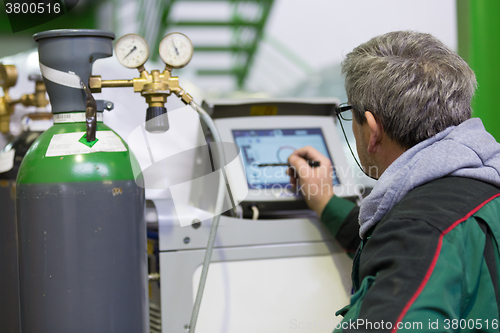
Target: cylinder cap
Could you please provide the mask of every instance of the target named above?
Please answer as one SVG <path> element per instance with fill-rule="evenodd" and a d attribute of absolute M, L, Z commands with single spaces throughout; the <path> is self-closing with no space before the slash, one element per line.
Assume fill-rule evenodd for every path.
<path fill-rule="evenodd" d="M 94 60 L 112 56 L 112 41 L 115 37 L 114 33 L 100 30 L 80 29 L 61 29 L 41 32 L 34 35 L 34 39 L 38 44 L 39 58 L 41 69 L 48 95 L 49 95 L 53 113 L 81 112 L 86 110 L 87 95 L 80 83 L 88 86 Z"/>
<path fill-rule="evenodd" d="M 101 30 L 87 29 L 55 29 L 57 30 L 52 30 L 40 32 L 33 35 L 34 42 L 38 42 L 41 39 L 55 37 L 107 37 L 113 39 L 115 38 L 115 34 L 111 32 Z"/>

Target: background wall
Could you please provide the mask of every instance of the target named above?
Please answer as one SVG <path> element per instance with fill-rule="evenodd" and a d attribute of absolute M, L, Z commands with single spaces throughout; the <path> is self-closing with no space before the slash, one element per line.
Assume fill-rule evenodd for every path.
<path fill-rule="evenodd" d="M 157 51 L 154 47 L 155 38 L 171 31 L 179 31 L 189 35 L 196 47 L 205 48 L 196 52 L 189 66 L 176 72 L 184 78 L 194 82 L 200 89 L 200 99 L 206 96 L 215 97 L 231 95 L 239 91 L 250 93 L 264 93 L 268 95 L 285 95 L 295 86 L 308 80 L 317 87 L 320 74 L 340 63 L 344 55 L 354 47 L 376 35 L 395 30 L 414 30 L 432 33 L 453 49 L 457 49 L 456 0 L 423 0 L 419 1 L 403 0 L 309 0 L 305 6 L 302 0 L 264 0 L 272 4 L 264 22 L 262 33 L 257 39 L 256 48 L 246 79 L 241 87 L 237 86 L 235 78 L 230 75 L 199 75 L 198 70 L 206 68 L 230 69 L 246 59 L 243 53 L 211 50 L 207 51 L 205 46 L 220 47 L 248 44 L 255 29 L 238 25 L 239 20 L 246 20 L 259 15 L 258 1 L 208 1 L 178 0 L 174 1 L 156 0 L 80 0 L 76 7 L 62 17 L 32 29 L 13 34 L 4 15 L 4 9 L 0 7 L 0 58 L 35 48 L 36 44 L 31 39 L 32 33 L 55 28 L 98 28 L 114 31 L 118 37 L 127 33 L 142 33 L 150 43 L 152 58 L 156 57 Z M 201 26 L 180 24 L 187 21 L 212 23 L 212 25 Z M 161 21 L 167 22 L 165 31 L 161 31 Z M 150 63 L 150 67 L 162 64 Z M 334 71 L 330 76 L 337 76 Z"/>
<path fill-rule="evenodd" d="M 457 32 L 456 5 L 454 0 L 423 0 L 419 1 L 403 0 L 309 0 L 305 6 L 302 0 L 274 0 L 256 47 L 254 57 L 243 85 L 239 87 L 235 78 L 230 75 L 200 75 L 199 70 L 205 68 L 230 68 L 245 60 L 239 53 L 197 51 L 187 68 L 174 71 L 174 75 L 179 75 L 181 84 L 199 102 L 206 98 L 247 97 L 336 97 L 346 101 L 339 64 L 345 54 L 357 45 L 375 36 L 389 31 L 407 29 L 432 33 L 453 49 L 457 49 Z M 80 0 L 75 8 L 61 17 L 36 28 L 13 34 L 4 15 L 4 9 L 0 7 L 0 56 L 11 55 L 0 59 L 5 63 L 15 63 L 18 67 L 20 76 L 18 85 L 13 89 L 11 94 L 14 98 L 33 89 L 33 84 L 26 80 L 27 75 L 37 70 L 36 43 L 31 41 L 31 35 L 36 32 L 56 28 L 99 28 L 114 31 L 118 37 L 127 33 L 140 32 L 154 42 L 154 33 L 160 37 L 171 31 L 185 32 L 199 48 L 208 45 L 217 47 L 242 44 L 252 35 L 250 28 L 236 28 L 232 25 L 199 27 L 174 25 L 182 21 L 231 22 L 258 16 L 254 2 L 213 1 L 115 0 L 98 1 L 92 0 Z M 106 98 L 114 101 L 119 112 L 112 112 L 107 116 L 112 126 L 116 117 L 117 123 L 115 127 L 125 138 L 143 117 L 142 113 L 146 106 L 141 96 L 132 94 L 128 89 L 108 89 L 96 98 Z M 122 68 L 114 57 L 95 62 L 94 73 L 102 75 L 104 79 L 133 78 L 138 71 Z M 166 21 L 170 24 L 165 31 L 157 31 L 162 19 L 160 7 L 171 5 Z M 167 105 L 167 109 L 174 109 L 183 105 L 172 96 Z M 146 69 L 163 68 L 162 63 L 150 60 L 146 65 Z M 19 107 L 13 120 L 18 121 L 26 108 Z M 19 131 L 19 126 L 13 123 L 14 134 Z M 0 148 L 5 144 L 5 139 L 0 137 Z M 158 53 L 151 45 L 151 53 Z M 16 56 L 21 51 L 25 52 Z"/>

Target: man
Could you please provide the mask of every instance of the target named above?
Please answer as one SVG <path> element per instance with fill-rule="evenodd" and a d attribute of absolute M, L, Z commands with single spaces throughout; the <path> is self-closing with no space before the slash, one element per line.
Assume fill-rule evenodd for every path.
<path fill-rule="evenodd" d="M 299 182 L 309 206 L 314 210 L 346 250 L 356 251 L 352 274 L 353 292 L 350 304 L 340 311 L 345 320 L 336 328 L 345 331 L 457 331 L 461 330 L 499 332 L 499 296 L 500 258 L 498 245 L 500 238 L 500 146 L 485 130 L 479 119 L 471 119 L 471 101 L 476 85 L 475 74 L 460 57 L 431 35 L 401 30 L 379 36 L 359 46 L 347 55 L 342 65 L 349 106 L 338 110 L 352 109 L 353 119 L 352 124 L 358 155 L 365 173 L 379 181 L 358 208 L 352 202 L 333 196 L 329 171 L 331 162 L 311 147 L 300 148 L 290 156 L 289 162 L 297 171 L 291 178 L 292 183 Z M 305 160 L 319 160 L 320 168 L 310 169 Z M 323 189 L 318 195 L 309 195 L 308 190 L 313 185 Z"/>

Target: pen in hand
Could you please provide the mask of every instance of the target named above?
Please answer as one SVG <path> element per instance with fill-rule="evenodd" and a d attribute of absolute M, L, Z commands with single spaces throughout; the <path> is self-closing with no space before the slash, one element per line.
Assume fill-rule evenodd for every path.
<path fill-rule="evenodd" d="M 290 167 L 290 164 L 288 163 L 270 163 L 266 164 L 259 164 L 258 167 L 270 167 L 285 166 Z M 318 167 L 320 166 L 320 162 L 318 161 L 314 161 L 308 160 L 307 162 L 310 167 L 315 168 L 313 167 Z"/>

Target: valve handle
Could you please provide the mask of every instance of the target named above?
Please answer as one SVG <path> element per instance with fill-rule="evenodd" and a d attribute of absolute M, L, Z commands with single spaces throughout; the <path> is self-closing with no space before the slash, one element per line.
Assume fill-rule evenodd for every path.
<path fill-rule="evenodd" d="M 80 81 L 80 83 L 85 92 L 86 96 L 86 142 L 92 142 L 96 140 L 97 120 L 97 106 L 96 101 L 91 93 L 89 88 L 85 85 L 83 81 Z"/>

